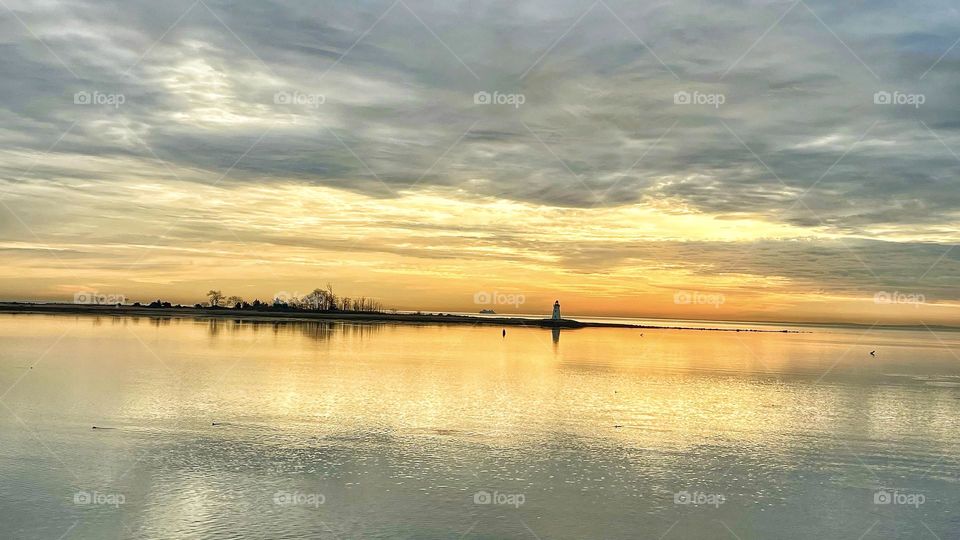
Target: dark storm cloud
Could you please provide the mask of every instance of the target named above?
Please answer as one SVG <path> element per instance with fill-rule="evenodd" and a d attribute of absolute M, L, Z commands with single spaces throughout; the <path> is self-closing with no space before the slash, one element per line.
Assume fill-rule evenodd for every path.
<path fill-rule="evenodd" d="M 796 239 L 782 241 L 766 240 L 750 242 L 648 242 L 613 246 L 607 245 L 585 245 L 565 250 L 565 266 L 589 272 L 597 272 L 627 264 L 682 267 L 703 278 L 722 276 L 767 276 L 789 280 L 796 292 L 815 291 L 868 296 L 881 289 L 898 289 L 922 292 L 932 301 L 960 301 L 960 292 L 955 285 L 960 276 L 960 253 L 938 244 L 914 242 L 903 243 L 861 240 L 828 240 Z"/>
<path fill-rule="evenodd" d="M 75 159 L 140 159 L 160 167 L 160 159 L 188 180 L 211 181 L 229 170 L 231 179 L 253 182 L 294 179 L 388 197 L 411 187 L 468 185 L 478 193 L 559 206 L 588 207 L 670 200 L 707 213 L 750 213 L 770 220 L 864 235 L 877 226 L 933 226 L 954 221 L 960 201 L 955 179 L 960 165 L 960 107 L 960 48 L 948 51 L 959 35 L 960 11 L 948 1 L 919 6 L 906 2 L 857 3 L 758 1 L 640 3 L 630 2 L 263 2 L 6 2 L 12 10 L 1 13 L 0 140 L 8 151 L 38 156 L 61 138 L 51 153 Z M 38 182 L 50 177 L 81 178 L 87 173 L 46 158 L 28 174 L 20 164 L 0 165 L 4 179 Z M 120 107 L 75 105 L 75 92 L 123 93 Z M 923 94 L 922 106 L 874 104 L 877 91 Z M 317 107 L 274 103 L 276 92 L 323 94 L 325 102 Z M 476 92 L 524 95 L 522 106 L 474 104 Z M 675 93 L 724 95 L 722 106 L 674 104 Z"/>

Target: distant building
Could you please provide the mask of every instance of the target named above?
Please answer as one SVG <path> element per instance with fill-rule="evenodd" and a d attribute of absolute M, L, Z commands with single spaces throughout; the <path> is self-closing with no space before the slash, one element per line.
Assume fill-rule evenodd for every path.
<path fill-rule="evenodd" d="M 561 315 L 560 306 L 559 300 L 556 300 L 554 305 L 553 308 L 552 319 L 555 320 L 559 320 L 561 319 Z"/>

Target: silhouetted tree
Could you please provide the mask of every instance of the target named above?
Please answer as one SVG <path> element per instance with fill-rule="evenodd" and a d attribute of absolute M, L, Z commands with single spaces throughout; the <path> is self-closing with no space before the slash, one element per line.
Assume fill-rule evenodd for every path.
<path fill-rule="evenodd" d="M 325 288 L 317 288 L 307 295 L 300 297 L 295 295 L 275 297 L 271 305 L 256 299 L 249 303 L 245 301 L 239 296 L 224 297 L 220 290 L 210 290 L 207 294 L 210 306 L 215 308 L 224 305 L 236 309 L 263 311 L 267 310 L 284 311 L 308 310 L 315 311 L 336 311 L 381 312 L 383 307 L 380 302 L 374 299 L 365 297 L 338 297 L 334 291 L 331 284 L 327 283 Z M 162 305 L 158 299 L 158 307 Z"/>
<path fill-rule="evenodd" d="M 318 288 L 306 295 L 305 299 L 310 309 L 315 310 L 320 310 L 325 296 L 325 291 Z"/>
<path fill-rule="evenodd" d="M 326 286 L 326 298 L 327 304 L 325 309 L 327 310 L 336 309 L 337 303 L 337 297 L 334 292 L 331 284 L 328 282 Z"/>
<path fill-rule="evenodd" d="M 210 306 L 213 307 L 219 307 L 224 298 L 223 293 L 219 290 L 211 290 L 205 295 L 208 297 Z"/>

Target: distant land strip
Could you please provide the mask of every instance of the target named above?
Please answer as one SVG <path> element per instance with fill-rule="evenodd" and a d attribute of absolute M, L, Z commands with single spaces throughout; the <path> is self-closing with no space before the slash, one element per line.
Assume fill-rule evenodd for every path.
<path fill-rule="evenodd" d="M 313 321 L 318 320 L 425 324 L 447 324 L 575 329 L 580 328 L 616 328 L 768 333 L 807 333 L 800 330 L 774 329 L 757 329 L 646 325 L 585 321 L 564 318 L 560 320 L 512 317 L 484 317 L 439 313 L 399 313 L 336 311 L 256 311 L 221 308 L 171 307 L 149 308 L 144 306 L 13 302 L 0 302 L 0 313 L 59 314 L 166 317 L 214 318 L 269 322 L 278 320 L 297 321 Z"/>

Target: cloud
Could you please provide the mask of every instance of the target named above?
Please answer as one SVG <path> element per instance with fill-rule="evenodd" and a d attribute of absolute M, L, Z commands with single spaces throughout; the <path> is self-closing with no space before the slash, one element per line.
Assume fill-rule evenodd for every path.
<path fill-rule="evenodd" d="M 59 211 L 54 202 L 82 196 L 87 185 L 177 181 L 229 187 L 299 184 L 343 190 L 399 203 L 407 194 L 442 189 L 477 197 L 601 213 L 623 207 L 662 208 L 725 219 L 744 218 L 810 231 L 811 237 L 841 236 L 883 268 L 886 260 L 931 262 L 955 239 L 960 196 L 955 179 L 960 160 L 959 49 L 951 50 L 960 12 L 947 1 L 919 7 L 889 0 L 871 5 L 781 1 L 666 2 L 642 6 L 623 1 L 447 2 L 275 2 L 239 5 L 220 1 L 133 2 L 76 0 L 71 2 L 7 2 L 16 17 L 0 17 L 0 171 L 7 203 L 43 194 L 48 199 L 19 208 L 39 230 Z M 721 249 L 766 254 L 762 265 L 745 256 L 721 265 L 717 244 L 678 244 L 653 252 L 620 244 L 564 246 L 563 264 L 589 269 L 629 259 L 665 258 L 706 272 L 767 274 L 852 287 L 841 270 L 860 280 L 874 279 L 841 254 L 846 250 L 822 239 L 810 244 L 763 242 Z M 874 103 L 876 92 L 923 96 L 923 105 Z M 77 92 L 124 96 L 122 105 L 74 103 Z M 522 105 L 477 103 L 476 93 L 524 96 Z M 15 219 L 2 220 L 5 238 L 23 240 L 24 231 Z M 882 278 L 893 284 L 913 270 L 904 262 Z M 830 268 L 804 263 L 819 252 Z M 680 92 L 708 102 L 677 103 Z M 490 242 L 530 242 L 506 235 Z M 278 101 L 278 93 L 303 98 Z"/>

